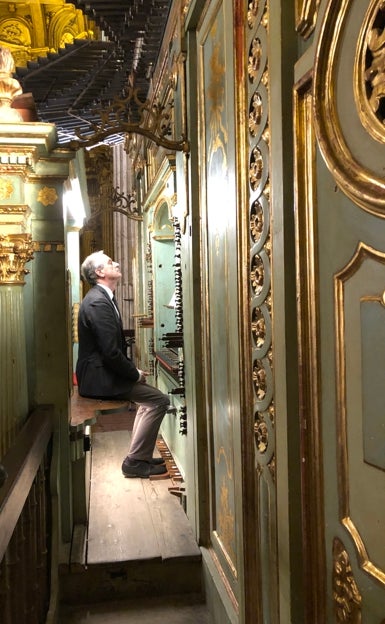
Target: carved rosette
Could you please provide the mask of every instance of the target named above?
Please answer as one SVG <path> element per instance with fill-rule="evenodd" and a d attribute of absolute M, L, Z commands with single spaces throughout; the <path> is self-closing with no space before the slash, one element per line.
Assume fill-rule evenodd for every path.
<path fill-rule="evenodd" d="M 31 234 L 19 234 L 0 235 L 0 285 L 21 285 L 25 284 L 24 277 L 29 272 L 25 267 L 26 263 L 30 261 L 33 257 L 33 246 Z"/>

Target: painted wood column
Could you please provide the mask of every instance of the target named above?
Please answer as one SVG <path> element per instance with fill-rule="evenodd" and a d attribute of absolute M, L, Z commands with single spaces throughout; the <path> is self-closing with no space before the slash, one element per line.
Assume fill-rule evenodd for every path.
<path fill-rule="evenodd" d="M 28 412 L 28 396 L 24 312 L 23 294 L 24 276 L 27 271 L 25 265 L 32 257 L 32 244 L 30 235 L 23 233 L 13 233 L 4 235 L 0 233 L 0 377 L 1 381 L 0 404 L 0 455 L 2 456 L 11 445 Z M 3 215 L 3 208 L 0 208 L 0 214 Z"/>

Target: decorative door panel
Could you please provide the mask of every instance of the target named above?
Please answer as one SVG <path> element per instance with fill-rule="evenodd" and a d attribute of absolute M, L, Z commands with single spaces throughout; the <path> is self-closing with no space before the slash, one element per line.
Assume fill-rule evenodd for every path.
<path fill-rule="evenodd" d="M 200 125 L 199 129 L 200 153 L 202 224 L 204 287 L 205 379 L 207 386 L 206 398 L 208 421 L 210 478 L 210 537 L 213 559 L 225 575 L 229 591 L 235 606 L 238 601 L 238 587 L 239 561 L 238 544 L 241 527 L 240 510 L 241 498 L 235 487 L 237 472 L 240 468 L 239 419 L 238 288 L 237 263 L 237 217 L 236 213 L 234 135 L 233 25 L 232 2 L 213 2 L 208 5 L 198 32 L 198 61 Z"/>
<path fill-rule="evenodd" d="M 338 364 L 337 371 L 337 431 L 340 444 L 338 449 L 339 511 L 340 521 L 346 528 L 355 546 L 360 566 L 371 576 L 385 585 L 385 487 L 384 454 L 385 444 L 384 392 L 385 386 L 385 352 L 383 339 L 385 335 L 385 254 L 360 243 L 352 259 L 342 271 L 335 276 L 336 327 Z"/>
<path fill-rule="evenodd" d="M 296 220 L 297 278 L 301 439 L 304 574 L 306 621 L 323 622 L 381 624 L 385 621 L 385 419 L 384 415 L 385 383 L 385 170 L 385 145 L 383 87 L 385 12 L 381 1 L 331 0 L 317 3 L 298 2 L 298 32 L 309 34 L 315 23 L 314 67 L 300 78 L 295 88 Z"/>

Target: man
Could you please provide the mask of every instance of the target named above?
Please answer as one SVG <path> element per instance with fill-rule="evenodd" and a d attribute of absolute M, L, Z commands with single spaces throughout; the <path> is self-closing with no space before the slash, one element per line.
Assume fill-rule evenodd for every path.
<path fill-rule="evenodd" d="M 167 470 L 162 459 L 152 457 L 160 425 L 170 403 L 168 396 L 146 383 L 147 373 L 136 368 L 135 364 L 126 356 L 126 345 L 119 312 L 114 299 L 114 291 L 121 276 L 119 264 L 115 262 L 101 250 L 88 256 L 81 266 L 82 277 L 93 286 L 83 299 L 79 310 L 78 325 L 79 353 L 76 370 L 79 392 L 80 396 L 102 399 L 127 400 L 139 404 L 134 423 L 131 443 L 128 455 L 123 461 L 122 470 L 124 476 L 146 478 L 152 475 L 164 474 Z"/>

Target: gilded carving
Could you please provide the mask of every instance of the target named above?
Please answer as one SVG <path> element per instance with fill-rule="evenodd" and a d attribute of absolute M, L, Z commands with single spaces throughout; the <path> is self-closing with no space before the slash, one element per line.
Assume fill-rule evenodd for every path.
<path fill-rule="evenodd" d="M 263 161 L 263 157 L 259 148 L 260 147 L 255 147 L 252 152 L 250 162 L 250 169 L 249 173 L 251 189 L 255 190 L 257 188 L 262 177 L 263 170 L 264 166 Z"/>
<path fill-rule="evenodd" d="M 248 74 L 251 81 L 254 81 L 258 74 L 261 66 L 262 54 L 262 45 L 261 41 L 259 37 L 255 37 L 252 42 L 250 49 L 249 57 L 248 62 Z"/>
<path fill-rule="evenodd" d="M 15 69 L 14 61 L 10 51 L 6 48 L 0 46 L 0 122 L 5 122 L 9 121 L 16 122 L 23 120 L 20 114 L 16 109 L 11 108 L 14 98 L 23 92 L 19 83 L 12 75 Z"/>
<path fill-rule="evenodd" d="M 262 234 L 264 225 L 264 215 L 262 206 L 259 200 L 257 200 L 251 205 L 250 226 L 250 231 L 252 240 L 254 243 L 258 242 Z"/>
<path fill-rule="evenodd" d="M 384 124 L 385 120 L 385 70 L 384 66 L 385 60 L 385 3 L 372 0 L 361 30 L 358 46 L 358 61 L 355 66 L 356 106 L 362 122 L 367 131 L 377 140 L 385 142 Z"/>
<path fill-rule="evenodd" d="M 263 22 L 263 13 L 266 7 L 266 0 L 252 0 L 248 2 L 247 20 L 249 28 L 253 29 L 258 22 Z"/>
<path fill-rule="evenodd" d="M 74 39 L 85 38 L 94 38 L 95 23 L 84 16 L 82 12 L 74 7 L 72 3 L 63 6 L 63 2 L 52 2 L 48 4 L 40 3 L 40 10 L 31 10 L 30 2 L 16 3 L 8 3 L 8 13 L 0 21 L 0 40 L 11 52 L 17 67 L 25 66 L 28 61 L 34 60 L 62 47 L 67 43 L 73 43 Z"/>
<path fill-rule="evenodd" d="M 72 309 L 72 341 L 74 344 L 78 343 L 78 317 L 80 304 L 78 303 L 74 303 Z"/>
<path fill-rule="evenodd" d="M 249 117 L 249 129 L 252 136 L 256 136 L 262 119 L 262 109 L 263 105 L 262 102 L 262 98 L 259 92 L 255 92 L 253 96 L 250 108 Z"/>
<path fill-rule="evenodd" d="M 251 285 L 254 292 L 257 296 L 261 291 L 264 284 L 264 267 L 262 259 L 259 255 L 255 255 L 252 259 L 251 276 Z"/>
<path fill-rule="evenodd" d="M 3 41 L 8 44 L 11 44 L 27 48 L 31 48 L 31 37 L 29 25 L 25 20 L 18 18 L 5 18 L 0 23 L 0 41 Z"/>
<path fill-rule="evenodd" d="M 320 0 L 296 0 L 296 31 L 300 34 L 306 39 L 313 33 L 315 26 L 317 18 L 318 11 Z"/>
<path fill-rule="evenodd" d="M 33 258 L 33 247 L 30 234 L 18 234 L 0 235 L 0 284 L 24 284 L 24 277 L 29 271 L 25 268 L 25 264 Z"/>
<path fill-rule="evenodd" d="M 252 331 L 253 341 L 256 347 L 260 349 L 263 345 L 265 341 L 266 335 L 266 323 L 265 318 L 260 307 L 256 307 L 252 313 L 252 322 L 251 327 Z"/>
<path fill-rule="evenodd" d="M 337 422 L 339 443 L 338 450 L 338 466 L 339 476 L 338 480 L 340 504 L 339 514 L 341 523 L 348 532 L 353 541 L 361 568 L 379 582 L 385 585 L 385 572 L 382 553 L 379 557 L 376 551 L 376 544 L 383 534 L 381 513 L 377 518 L 373 518 L 372 525 L 368 520 L 358 527 L 355 522 L 355 516 L 352 501 L 354 497 L 360 497 L 361 505 L 365 505 L 365 486 L 353 492 L 354 485 L 350 478 L 353 469 L 347 452 L 349 435 L 349 418 L 350 412 L 348 401 L 352 386 L 356 384 L 356 379 L 349 376 L 346 358 L 346 352 L 349 345 L 348 334 L 346 327 L 347 301 L 349 289 L 354 280 L 356 291 L 360 272 L 364 272 L 367 265 L 374 262 L 378 265 L 378 271 L 377 282 L 383 286 L 383 267 L 385 263 L 385 254 L 365 244 L 360 242 L 354 255 L 345 267 L 334 277 L 336 330 L 337 342 L 337 388 L 338 418 Z M 354 320 L 354 307 L 350 298 L 349 305 L 349 310 Z M 380 497 L 372 507 L 372 516 L 376 511 Z M 360 307 L 360 300 L 358 296 L 355 304 Z M 383 295 L 381 291 L 377 296 L 379 301 Z M 366 502 L 368 508 L 371 503 L 369 497 Z M 351 321 L 349 326 L 351 331 L 354 326 Z M 357 324 L 357 333 L 362 330 Z M 362 273 L 362 280 L 365 280 L 365 273 Z M 378 483 L 382 483 L 381 475 Z M 361 299 L 366 298 L 361 293 Z M 370 474 L 371 480 L 374 474 Z M 374 272 L 372 268 L 372 277 Z"/>
<path fill-rule="evenodd" d="M 266 372 L 262 362 L 258 360 L 254 363 L 253 370 L 253 379 L 254 387 L 256 395 L 258 401 L 263 401 L 266 395 L 267 389 L 267 385 Z"/>
<path fill-rule="evenodd" d="M 250 322 L 251 342 L 251 368 L 254 404 L 253 421 L 253 429 L 255 448 L 255 468 L 259 477 L 258 482 L 264 484 L 259 495 L 261 502 L 259 512 L 260 542 L 267 545 L 273 557 L 261 560 L 266 577 L 269 578 L 270 587 L 278 587 L 276 566 L 272 563 L 276 556 L 276 537 L 270 517 L 276 514 L 274 507 L 275 457 L 275 417 L 272 368 L 273 370 L 271 287 L 270 275 L 271 269 L 271 242 L 269 169 L 270 155 L 269 110 L 269 91 L 268 50 L 269 16 L 268 3 L 262 0 L 248 0 L 248 27 L 252 30 L 247 51 L 248 103 L 248 171 L 250 196 L 249 211 L 250 268 L 249 275 L 249 286 L 251 294 L 251 318 Z M 272 605 L 271 618 L 278 621 L 279 615 Z M 271 595 L 271 605 L 280 603 L 278 597 Z"/>
<path fill-rule="evenodd" d="M 255 433 L 256 445 L 258 450 L 261 454 L 265 453 L 268 447 L 268 428 L 265 420 L 261 413 L 257 414 L 254 426 Z"/>
<path fill-rule="evenodd" d="M 235 533 L 234 528 L 234 515 L 229 500 L 229 489 L 224 476 L 221 487 L 220 497 L 221 501 L 218 522 L 219 533 L 227 553 L 232 561 L 235 559 L 234 546 L 233 542 Z"/>
<path fill-rule="evenodd" d="M 51 187 L 46 187 L 46 186 L 41 189 L 40 189 L 38 193 L 37 200 L 45 206 L 52 205 L 54 205 L 58 198 L 58 196 L 55 188 Z"/>
<path fill-rule="evenodd" d="M 342 543 L 338 538 L 335 538 L 333 545 L 333 592 L 336 620 L 337 624 L 361 624 L 362 620 L 361 615 L 361 608 L 362 598 L 354 578 L 350 562 L 349 556 Z"/>
<path fill-rule="evenodd" d="M 382 37 L 381 33 L 384 26 L 384 3 L 372 0 L 368 9 L 356 2 L 357 10 L 362 11 L 362 23 L 355 54 L 347 43 L 351 39 L 353 19 L 349 10 L 349 2 L 331 2 L 325 16 L 315 57 L 313 99 L 314 125 L 319 145 L 325 161 L 337 184 L 354 203 L 371 213 L 384 218 L 385 214 L 384 176 L 382 165 L 382 150 L 385 139 L 384 125 L 381 120 L 384 115 L 382 106 L 383 76 L 382 70 L 378 72 L 383 56 Z M 352 123 L 347 123 L 344 113 L 347 103 L 351 102 L 354 97 L 356 104 L 356 110 L 352 112 Z M 342 87 L 348 74 L 353 76 L 346 88 Z M 365 151 L 360 148 L 364 141 L 366 147 Z M 356 15 L 354 22 L 359 21 Z"/>
<path fill-rule="evenodd" d="M 11 182 L 9 178 L 1 177 L 0 178 L 0 200 L 2 201 L 8 199 L 12 196 L 14 190 L 14 186 L 12 182 Z"/>

